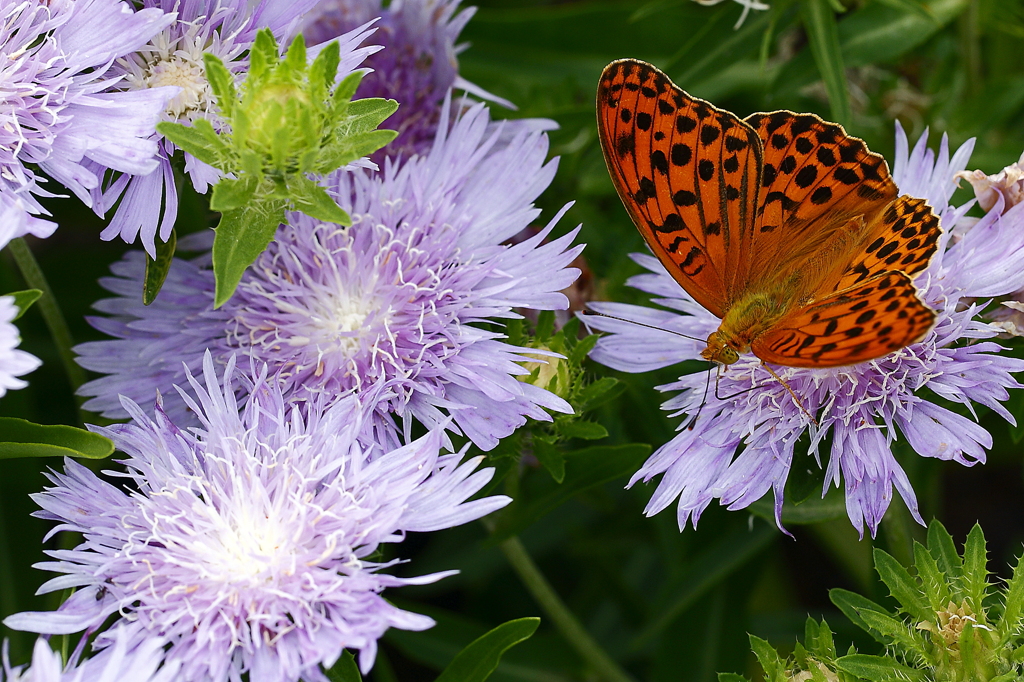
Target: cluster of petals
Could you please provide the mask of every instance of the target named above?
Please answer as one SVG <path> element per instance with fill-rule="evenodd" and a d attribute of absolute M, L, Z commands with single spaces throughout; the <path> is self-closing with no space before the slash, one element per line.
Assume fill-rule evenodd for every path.
<path fill-rule="evenodd" d="M 510 499 L 499 495 L 467 501 L 490 480 L 494 469 L 475 470 L 482 456 L 460 463 L 462 453 L 440 454 L 441 429 L 392 450 L 361 438 L 365 395 L 351 394 L 329 405 L 315 399 L 301 411 L 283 398 L 278 384 L 259 371 L 240 410 L 232 383 L 235 363 L 229 362 L 221 379 L 209 354 L 204 361 L 205 388 L 189 375 L 192 393 L 180 392 L 201 423 L 198 428 L 183 431 L 157 406 L 152 419 L 127 398 L 124 404 L 133 421 L 96 431 L 110 437 L 125 456 L 126 473 L 106 472 L 129 479 L 127 485 L 112 485 L 82 465 L 67 459 L 63 473 L 50 473 L 51 487 L 33 497 L 43 510 L 36 515 L 56 522 L 55 530 L 82 532 L 85 541 L 73 550 L 50 550 L 53 560 L 38 567 L 61 574 L 42 586 L 41 592 L 77 589 L 56 612 L 15 614 L 4 621 L 9 627 L 47 634 L 93 633 L 115 614 L 110 628 L 98 635 L 94 647 L 101 648 L 123 637 L 130 649 L 154 640 L 166 646 L 165 664 L 179 667 L 177 680 L 251 679 L 265 681 L 326 680 L 319 666 L 330 667 L 346 648 L 359 651 L 361 668 L 368 670 L 374 659 L 377 639 L 390 627 L 419 631 L 433 625 L 430 618 L 400 610 L 379 595 L 384 588 L 436 581 L 447 572 L 404 579 L 381 571 L 397 562 L 379 563 L 372 558 L 383 543 L 399 543 L 407 532 L 433 531 L 466 523 L 505 505 Z"/>
<path fill-rule="evenodd" d="M 402 105 L 386 122 L 384 126 L 400 133 L 387 147 L 376 152 L 371 158 L 381 164 L 386 156 L 395 159 L 428 152 L 442 119 L 443 100 L 450 90 L 455 89 L 514 109 L 510 102 L 491 94 L 459 75 L 457 56 L 466 46 L 456 44 L 457 37 L 476 11 L 473 6 L 457 12 L 461 0 L 394 0 L 384 9 L 381 0 L 322 0 L 305 18 L 303 33 L 311 45 L 335 38 L 379 16 L 373 41 L 385 48 L 370 56 L 364 64 L 373 70 L 365 76 L 357 93 L 359 98 L 380 97 L 397 100 Z M 508 127 L 529 126 L 537 130 L 553 128 L 553 122 L 539 119 L 523 119 Z"/>
<path fill-rule="evenodd" d="M 35 169 L 39 169 L 89 204 L 92 191 L 99 186 L 101 177 L 94 168 L 97 164 L 120 172 L 145 175 L 155 170 L 157 145 L 151 138 L 161 110 L 178 91 L 170 86 L 135 92 L 107 92 L 119 78 L 110 68 L 114 60 L 140 47 L 175 19 L 157 8 L 134 11 L 129 3 L 112 0 L 28 0 L 4 3 L 0 9 L 0 89 L 4 103 L 0 124 L 0 204 L 5 212 L 12 207 L 34 214 L 46 213 L 36 197 L 54 196 Z"/>
<path fill-rule="evenodd" d="M 950 158 L 945 136 L 937 154 L 927 148 L 926 133 L 911 152 L 904 132 L 898 127 L 893 177 L 902 193 L 927 199 L 944 228 L 937 255 L 916 281 L 925 301 L 939 314 L 936 325 L 922 341 L 874 361 L 832 369 L 777 368 L 800 402 L 752 356 L 745 356 L 716 377 L 718 369 L 687 375 L 659 390 L 681 392 L 663 405 L 675 414 L 700 414 L 694 423 L 656 451 L 629 483 L 662 476 L 645 511 L 650 516 L 677 502 L 679 528 L 695 522 L 714 498 L 731 509 L 745 508 L 772 489 L 780 528 L 785 483 L 794 462 L 796 442 L 809 433 L 809 454 L 819 461 L 819 447 L 831 437 L 823 496 L 830 486 L 845 484 L 846 509 L 852 524 L 862 533 L 865 525 L 873 535 L 896 489 L 916 519 L 920 520 L 915 492 L 892 450 L 900 438 L 917 455 L 955 461 L 968 466 L 984 461 L 992 436 L 974 421 L 929 399 L 923 389 L 974 414 L 972 403 L 980 403 L 1012 422 L 1013 418 L 1003 405 L 1009 389 L 1020 387 L 1013 373 L 1024 370 L 1024 361 L 1000 354 L 1000 345 L 992 340 L 1001 330 L 977 318 L 988 300 L 1024 288 L 1024 205 L 1003 212 L 1001 194 L 991 211 L 958 240 L 952 231 L 971 206 L 949 207 L 957 176 L 967 162 L 974 142 L 967 142 Z M 630 321 L 588 316 L 592 327 L 609 332 L 596 346 L 591 357 L 607 366 L 630 372 L 647 371 L 698 358 L 703 345 L 676 334 L 706 338 L 721 322 L 693 301 L 651 255 L 636 255 L 634 259 L 651 272 L 632 278 L 631 285 L 652 295 L 666 310 L 611 303 L 591 304 L 595 310 Z"/>
<path fill-rule="evenodd" d="M 117 88 L 127 93 L 142 93 L 157 86 L 172 85 L 177 87 L 177 95 L 162 107 L 160 114 L 162 120 L 187 124 L 201 117 L 220 127 L 210 87 L 206 79 L 203 55 L 207 53 L 217 56 L 241 79 L 248 65 L 248 52 L 259 30 L 268 27 L 280 43 L 287 44 L 298 30 L 302 16 L 316 4 L 316 0 L 192 0 L 145 0 L 144 5 L 152 11 L 176 12 L 177 20 L 168 25 L 148 42 L 116 62 L 110 70 L 122 78 Z M 157 171 L 149 174 L 125 174 L 115 178 L 105 186 L 94 189 L 95 209 L 101 216 L 118 205 L 101 237 L 109 241 L 119 236 L 130 244 L 141 235 L 141 244 L 152 257 L 155 253 L 155 238 L 167 241 L 177 215 L 177 196 L 171 158 L 178 148 L 169 141 L 155 134 L 151 143 L 160 147 L 154 164 Z M 343 78 L 379 46 L 357 47 L 373 30 L 363 24 L 339 39 L 341 58 L 338 74 Z M 218 170 L 184 153 L 184 169 L 197 193 L 204 194 L 221 177 Z M 114 167 L 100 162 L 99 166 Z"/>
<path fill-rule="evenodd" d="M 564 209 L 534 236 L 513 245 L 505 243 L 540 215 L 532 202 L 551 182 L 557 163 L 546 159 L 548 147 L 545 134 L 521 130 L 510 139 L 490 123 L 486 106 L 479 104 L 465 110 L 449 130 L 441 129 L 430 152 L 377 171 L 338 172 L 328 181 L 332 192 L 354 221 L 350 228 L 316 221 L 304 215 L 292 215 L 268 249 L 244 275 L 236 293 L 221 309 L 212 308 L 214 285 L 208 252 L 193 261 L 174 260 L 159 298 L 148 307 L 138 300 L 145 268 L 142 253 L 128 254 L 101 283 L 118 297 L 99 301 L 95 307 L 108 316 L 89 318 L 94 327 L 116 338 L 77 346 L 81 366 L 108 375 L 85 384 L 79 393 L 92 397 L 84 406 L 114 419 L 126 415 L 117 397 L 121 393 L 144 405 L 184 380 L 183 360 L 195 373 L 208 347 L 221 365 L 238 352 L 268 364 L 290 400 L 299 402 L 382 384 L 373 425 L 377 433 L 408 434 L 413 419 L 430 427 L 443 422 L 465 434 L 481 448 L 490 449 L 530 418 L 550 420 L 545 408 L 570 413 L 571 407 L 559 397 L 515 378 L 525 373 L 523 351 L 504 342 L 500 329 L 479 324 L 517 316 L 513 309 L 566 309 L 569 300 L 560 291 L 575 280 L 580 270 L 568 266 L 583 247 L 571 245 L 578 229 L 545 243 Z M 165 410 L 180 421 L 188 418 L 184 403 L 167 397 Z"/>
<path fill-rule="evenodd" d="M 38 638 L 34 646 L 31 665 L 11 667 L 7 659 L 5 641 L 4 662 L 4 674 L 0 679 L 6 682 L 123 682 L 128 679 L 134 682 L 176 682 L 179 666 L 175 661 L 164 664 L 163 643 L 157 639 L 146 640 L 129 649 L 127 632 L 119 631 L 114 637 L 114 643 L 98 655 L 76 665 L 76 661 L 63 666 L 60 653 L 54 651 L 44 638 Z"/>
<path fill-rule="evenodd" d="M 15 390 L 25 387 L 28 383 L 18 377 L 33 371 L 41 364 L 37 358 L 25 351 L 18 349 L 20 342 L 20 336 L 17 328 L 12 321 L 17 317 L 19 309 L 13 296 L 0 296 L 0 398 L 9 390 Z"/>

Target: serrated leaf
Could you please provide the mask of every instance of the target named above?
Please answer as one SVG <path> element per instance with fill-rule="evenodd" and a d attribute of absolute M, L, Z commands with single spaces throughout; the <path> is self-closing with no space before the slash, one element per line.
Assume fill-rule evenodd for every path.
<path fill-rule="evenodd" d="M 102 459 L 110 456 L 114 451 L 114 445 L 111 440 L 99 434 L 64 425 L 39 425 L 20 418 L 0 417 L 0 459 L 60 456 L 94 459 Z"/>
<path fill-rule="evenodd" d="M 840 43 L 836 18 L 828 0 L 803 0 L 801 7 L 804 26 L 808 36 L 811 51 L 820 73 L 828 96 L 833 120 L 845 125 L 850 125 L 851 113 L 842 49 Z"/>
<path fill-rule="evenodd" d="M 962 559 L 957 551 L 952 537 L 938 520 L 933 520 L 929 526 L 927 539 L 929 551 L 936 560 L 938 566 L 951 582 L 955 584 L 956 580 L 962 576 Z M 958 596 L 958 600 L 963 597 Z"/>
<path fill-rule="evenodd" d="M 233 294 L 245 270 L 266 248 L 274 236 L 279 225 L 285 220 L 285 201 L 266 201 L 250 204 L 240 209 L 223 213 L 215 232 L 213 251 L 213 268 L 215 276 L 215 308 L 222 306 Z"/>
<path fill-rule="evenodd" d="M 337 662 L 329 669 L 325 671 L 326 675 L 331 682 L 362 682 L 362 678 L 354 656 L 350 651 L 346 650 Z"/>
<path fill-rule="evenodd" d="M 328 97 L 329 90 L 335 79 L 340 61 L 340 48 L 337 41 L 332 41 L 319 52 L 309 69 L 309 82 L 313 101 L 321 105 Z"/>
<path fill-rule="evenodd" d="M 212 166 L 222 169 L 224 158 L 230 154 L 230 149 L 224 140 L 219 137 L 209 122 L 204 119 L 198 119 L 190 126 L 168 122 L 161 122 L 156 125 L 156 130 L 162 135 L 184 151 Z"/>
<path fill-rule="evenodd" d="M 15 306 L 19 309 L 12 321 L 20 318 L 28 309 L 32 304 L 42 296 L 43 292 L 37 288 L 8 293 L 3 295 L 13 297 Z"/>
<path fill-rule="evenodd" d="M 152 259 L 146 253 L 146 264 L 143 291 L 143 303 L 147 306 L 154 302 L 165 281 L 171 265 L 176 248 L 176 232 L 173 228 L 166 243 L 155 239 L 156 258 Z"/>
<path fill-rule="evenodd" d="M 921 642 L 915 636 L 916 631 L 911 632 L 903 621 L 889 615 L 872 610 L 864 610 L 859 615 L 870 628 L 879 632 L 895 641 L 897 646 L 911 652 L 923 653 Z"/>
<path fill-rule="evenodd" d="M 592 409 L 619 395 L 625 388 L 625 384 L 613 377 L 603 377 L 586 385 L 579 390 L 575 401 L 581 409 Z"/>
<path fill-rule="evenodd" d="M 584 420 L 574 419 L 569 419 L 558 423 L 558 430 L 561 435 L 567 438 L 576 438 L 586 440 L 595 440 L 604 438 L 609 434 L 603 425 L 598 423 Z"/>
<path fill-rule="evenodd" d="M 773 647 L 767 641 L 752 635 L 748 635 L 751 648 L 764 672 L 766 678 L 770 679 L 786 672 L 784 662 Z"/>
<path fill-rule="evenodd" d="M 735 673 L 724 673 L 718 672 L 718 682 L 750 682 L 747 678 Z"/>
<path fill-rule="evenodd" d="M 952 598 L 946 578 L 941 572 L 936 561 L 923 545 L 915 541 L 914 546 L 915 566 L 918 578 L 921 582 L 923 591 L 933 612 L 937 612 L 945 608 Z"/>
<path fill-rule="evenodd" d="M 210 204 L 210 209 L 222 213 L 240 209 L 253 200 L 259 187 L 259 180 L 252 175 L 246 174 L 237 179 L 229 178 L 223 178 L 214 186 Z"/>
<path fill-rule="evenodd" d="M 964 546 L 963 561 L 963 575 L 962 580 L 968 602 L 981 623 L 984 622 L 981 617 L 983 610 L 983 601 L 987 593 L 988 584 L 987 553 L 985 537 L 980 525 L 976 524 L 968 535 Z"/>
<path fill-rule="evenodd" d="M 321 186 L 309 179 L 302 176 L 294 176 L 289 179 L 288 188 L 295 210 L 300 211 L 317 220 L 347 226 L 351 224 L 351 218 Z"/>
<path fill-rule="evenodd" d="M 540 618 L 523 618 L 507 622 L 493 629 L 470 644 L 457 655 L 436 680 L 436 682 L 482 682 L 488 679 L 497 667 L 503 654 L 511 647 L 531 637 L 539 625 Z"/>
<path fill-rule="evenodd" d="M 373 131 L 399 108 L 399 103 L 394 100 L 379 98 L 367 98 L 350 102 L 346 112 L 346 118 L 341 127 L 345 130 L 346 134 L 351 135 Z"/>
<path fill-rule="evenodd" d="M 934 617 L 934 613 L 923 598 L 920 588 L 906 569 L 892 556 L 880 549 L 876 548 L 873 553 L 876 569 L 881 579 L 889 589 L 891 594 L 900 604 L 903 610 L 917 620 L 930 620 Z"/>
<path fill-rule="evenodd" d="M 1017 632 L 1024 614 L 1024 561 L 1018 560 L 1013 572 L 1013 576 L 1008 582 L 1005 594 L 1003 614 L 998 625 L 999 636 L 1005 641 L 1013 634 Z"/>
<path fill-rule="evenodd" d="M 842 671 L 865 679 L 880 682 L 891 682 L 895 680 L 926 680 L 925 674 L 921 671 L 910 668 L 889 657 L 863 654 L 852 654 L 836 659 L 835 663 L 837 668 Z"/>
<path fill-rule="evenodd" d="M 568 355 L 568 359 L 571 365 L 575 367 L 581 364 L 596 344 L 600 337 L 599 335 L 590 335 L 578 341 L 571 350 Z M 573 338 L 573 336 L 566 332 L 567 338 Z"/>
<path fill-rule="evenodd" d="M 617 478 L 623 477 L 635 471 L 651 451 L 648 444 L 633 443 L 619 446 L 596 446 L 566 453 L 566 477 L 561 485 L 529 501 L 518 500 L 502 511 L 488 544 L 495 544 L 519 533 L 578 493 Z"/>
<path fill-rule="evenodd" d="M 281 75 L 286 77 L 291 76 L 296 76 L 303 73 L 307 67 L 306 47 L 303 34 L 300 32 L 295 37 L 289 46 L 282 64 L 283 70 Z"/>
<path fill-rule="evenodd" d="M 256 38 L 250 50 L 249 67 L 249 72 L 247 76 L 247 89 L 252 90 L 252 86 L 258 84 L 269 73 L 271 68 L 278 63 L 278 46 L 271 32 L 267 27 L 258 31 Z"/>

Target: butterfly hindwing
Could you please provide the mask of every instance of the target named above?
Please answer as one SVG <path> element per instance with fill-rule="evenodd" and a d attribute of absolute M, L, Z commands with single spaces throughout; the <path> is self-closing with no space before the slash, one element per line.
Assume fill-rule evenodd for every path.
<path fill-rule="evenodd" d="M 839 292 L 791 312 L 754 340 L 750 348 L 756 356 L 769 363 L 787 366 L 817 368 L 850 365 L 881 357 L 920 340 L 932 327 L 937 315 L 922 302 L 909 275 L 902 272 L 887 272 L 875 276 L 852 288 Z"/>
<path fill-rule="evenodd" d="M 648 244 L 673 276 L 704 308 L 721 317 L 731 304 L 739 283 L 743 281 L 755 219 L 754 211 L 761 169 L 761 142 L 752 128 L 730 113 L 686 94 L 657 69 L 637 60 L 621 60 L 608 65 L 601 76 L 597 103 L 599 136 L 612 179 L 626 207 Z"/>
<path fill-rule="evenodd" d="M 881 273 L 891 271 L 900 271 L 912 276 L 925 270 L 938 247 L 938 241 L 941 234 L 939 220 L 925 200 L 904 195 L 900 197 L 882 212 L 863 238 L 859 252 L 842 274 L 835 288 L 839 290 L 846 289 Z"/>

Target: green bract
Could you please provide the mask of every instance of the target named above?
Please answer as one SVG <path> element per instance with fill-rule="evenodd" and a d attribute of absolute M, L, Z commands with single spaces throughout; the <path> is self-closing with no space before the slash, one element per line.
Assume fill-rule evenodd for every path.
<path fill-rule="evenodd" d="M 204 55 L 206 74 L 225 125 L 219 133 L 207 119 L 197 119 L 192 126 L 164 122 L 157 126 L 158 131 L 187 153 L 223 172 L 224 176 L 214 188 L 209 207 L 221 213 L 213 249 L 213 263 L 216 280 L 215 307 L 219 307 L 230 298 L 247 267 L 266 249 L 288 210 L 300 211 L 318 220 L 348 225 L 351 219 L 321 186 L 309 177 L 326 175 L 385 146 L 398 133 L 376 128 L 399 107 L 394 100 L 375 99 L 351 100 L 363 74 L 355 72 L 336 84 L 340 50 L 336 42 L 325 47 L 310 64 L 301 34 L 291 43 L 283 60 L 271 31 L 264 29 L 259 33 L 251 50 L 249 75 L 237 90 L 231 73 L 221 60 L 212 54 Z"/>
<path fill-rule="evenodd" d="M 785 660 L 765 641 L 751 635 L 751 644 L 769 682 L 848 682 L 902 680 L 920 680 L 924 682 L 1008 682 L 1021 679 L 1024 667 L 1024 579 L 1020 561 L 1015 568 L 1013 578 L 1003 585 L 989 583 L 986 544 L 981 527 L 976 525 L 967 537 L 962 555 L 957 552 L 952 538 L 937 520 L 929 526 L 927 546 L 914 542 L 914 564 L 910 571 L 884 551 L 875 549 L 875 569 L 899 606 L 895 612 L 856 593 L 840 589 L 831 590 L 831 601 L 855 624 L 879 642 L 884 654 L 857 653 L 852 647 L 845 655 L 838 655 L 829 626 L 808 619 L 804 643 L 797 643 L 792 658 Z M 718 675 L 720 682 L 740 682 L 746 678 L 731 673 Z"/>

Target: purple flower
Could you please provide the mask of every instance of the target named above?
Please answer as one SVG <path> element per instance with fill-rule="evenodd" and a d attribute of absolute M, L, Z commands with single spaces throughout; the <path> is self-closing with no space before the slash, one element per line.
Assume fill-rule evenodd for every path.
<path fill-rule="evenodd" d="M 237 74 L 241 75 L 248 66 L 247 53 L 260 28 L 269 28 L 278 40 L 286 42 L 295 34 L 300 17 L 315 4 L 317 0 L 262 0 L 258 3 L 241 0 L 146 0 L 144 6 L 177 12 L 177 21 L 167 26 L 147 44 L 135 48 L 132 53 L 117 62 L 111 70 L 124 78 L 118 87 L 127 93 L 138 94 L 159 86 L 176 85 L 178 93 L 161 112 L 161 120 L 184 123 L 204 118 L 220 128 L 220 122 L 205 73 L 203 54 L 208 52 L 217 56 Z M 155 134 L 153 144 L 159 138 L 159 171 L 148 175 L 124 174 L 94 192 L 97 212 L 102 215 L 121 200 L 110 222 L 100 236 L 109 241 L 119 236 L 130 244 L 141 234 L 142 245 L 151 256 L 155 255 L 155 238 L 168 239 L 177 214 L 177 196 L 171 159 L 178 147 Z M 379 46 L 356 48 L 372 31 L 364 25 L 340 38 L 341 58 L 339 73 L 343 77 Z M 220 171 L 184 153 L 184 168 L 197 192 L 204 193 L 220 178 Z"/>
<path fill-rule="evenodd" d="M 5 641 L 3 680 L 7 682 L 122 682 L 127 679 L 136 682 L 175 682 L 179 666 L 176 661 L 160 666 L 163 659 L 162 642 L 154 639 L 144 641 L 129 651 L 125 632 L 118 632 L 113 645 L 98 655 L 78 665 L 63 666 L 60 653 L 53 650 L 44 638 L 38 638 L 34 646 L 31 665 L 12 668 L 7 661 Z"/>
<path fill-rule="evenodd" d="M 181 667 L 180 680 L 252 679 L 266 681 L 326 680 L 318 666 L 331 666 L 346 648 L 358 650 L 364 672 L 373 664 L 377 641 L 389 627 L 420 631 L 433 625 L 432 619 L 398 609 L 380 596 L 384 588 L 434 582 L 450 572 L 403 579 L 381 572 L 399 561 L 381 563 L 371 558 L 383 543 L 401 542 L 405 533 L 439 530 L 480 518 L 511 501 L 502 495 L 467 501 L 491 479 L 493 469 L 475 470 L 482 456 L 460 464 L 462 453 L 439 455 L 440 428 L 393 451 L 361 440 L 365 410 L 360 402 L 378 388 L 336 399 L 329 408 L 319 398 L 310 401 L 303 412 L 285 402 L 278 384 L 259 372 L 239 413 L 231 381 L 235 362 L 229 361 L 221 384 L 209 353 L 203 363 L 206 389 L 188 375 L 195 397 L 179 391 L 202 425 L 187 432 L 178 428 L 159 407 L 151 420 L 130 399 L 123 402 L 133 422 L 95 430 L 112 438 L 123 453 L 131 486 L 113 486 L 70 459 L 62 474 L 50 473 L 53 486 L 33 497 L 43 509 L 36 515 L 59 523 L 55 529 L 82 532 L 86 540 L 75 549 L 50 551 L 54 560 L 39 567 L 62 574 L 46 583 L 40 591 L 78 590 L 55 612 L 20 613 L 4 621 L 12 628 L 52 634 L 97 630 L 112 614 L 120 617 L 96 639 L 99 647 L 122 635 L 132 647 L 153 639 L 169 645 L 164 660 Z"/>
<path fill-rule="evenodd" d="M 111 0 L 30 0 L 23 2 L 5 2 L 0 9 L 0 151 L 0 190 L 5 205 L 13 202 L 33 214 L 47 213 L 35 197 L 55 196 L 33 169 L 37 167 L 91 205 L 90 191 L 99 185 L 96 163 L 126 173 L 145 175 L 156 169 L 156 143 L 150 139 L 160 111 L 178 89 L 158 88 L 144 92 L 124 93 L 105 92 L 118 77 L 109 67 L 113 60 L 140 47 L 174 19 L 157 8 L 134 12 L 128 3 Z"/>
<path fill-rule="evenodd" d="M 832 439 L 823 489 L 845 481 L 847 513 L 860 533 L 866 525 L 873 535 L 896 489 L 920 522 L 916 498 L 907 476 L 892 454 L 892 443 L 902 437 L 916 454 L 972 465 L 983 461 L 992 436 L 973 421 L 927 399 L 922 388 L 973 412 L 972 402 L 983 404 L 1013 423 L 1013 417 L 1003 406 L 1010 388 L 1021 387 L 1012 374 L 1024 370 L 1024 361 L 999 355 L 1000 346 L 989 340 L 1000 330 L 976 318 L 988 298 L 1024 288 L 1024 205 L 1008 211 L 993 210 L 955 244 L 950 232 L 971 206 L 949 207 L 957 172 L 964 168 L 974 144 L 968 141 L 950 159 L 945 136 L 937 155 L 926 147 L 927 133 L 909 154 L 906 135 L 897 124 L 897 151 L 893 176 L 902 193 L 927 199 L 945 228 L 936 257 L 916 281 L 929 305 L 939 313 L 935 327 L 921 342 L 874 361 L 846 367 L 820 370 L 778 368 L 778 373 L 792 389 L 802 405 L 750 355 L 722 372 L 717 398 L 712 389 L 696 423 L 657 450 L 629 483 L 663 475 L 645 512 L 654 515 L 678 499 L 678 526 L 694 523 L 713 498 L 732 509 L 744 508 L 773 489 L 776 519 L 780 524 L 784 488 L 799 437 L 810 433 L 810 454 L 818 461 L 818 446 L 829 435 Z M 698 357 L 702 344 L 651 328 L 606 318 L 587 317 L 592 327 L 612 333 L 600 340 L 591 355 L 597 361 L 622 371 L 647 371 Z M 634 256 L 650 273 L 633 278 L 630 284 L 653 295 L 668 311 L 618 304 L 591 304 L 596 311 L 700 338 L 716 330 L 720 321 L 694 302 L 651 255 Z M 708 381 L 715 382 L 716 367 L 658 388 L 683 392 L 663 405 L 675 415 L 696 413 Z M 816 415 L 816 426 L 804 410 Z"/>
<path fill-rule="evenodd" d="M 20 342 L 20 336 L 18 330 L 13 321 L 20 311 L 13 296 L 0 296 L 0 398 L 9 390 L 15 390 L 28 386 L 26 381 L 16 378 L 37 369 L 41 363 L 36 357 L 17 348 Z"/>
<path fill-rule="evenodd" d="M 551 182 L 557 163 L 545 161 L 548 140 L 544 134 L 521 131 L 505 144 L 500 129 L 491 130 L 487 109 L 481 104 L 466 111 L 450 131 L 441 129 L 430 153 L 398 165 L 388 162 L 383 173 L 364 171 L 335 173 L 330 188 L 354 221 L 348 229 L 297 214 L 244 276 L 234 297 L 218 310 L 212 310 L 213 282 L 209 254 L 190 262 L 175 260 L 159 298 L 148 308 L 137 297 L 144 270 L 142 254 L 129 254 L 102 283 L 119 297 L 100 301 L 95 308 L 110 315 L 89 320 L 98 329 L 118 338 L 78 345 L 79 361 L 85 368 L 109 374 L 82 387 L 87 408 L 115 418 L 125 415 L 115 397 L 122 393 L 141 403 L 183 381 L 182 360 L 195 372 L 207 347 L 220 364 L 241 353 L 268 364 L 290 401 L 301 401 L 384 384 L 373 425 L 380 432 L 393 431 L 392 423 L 408 433 L 413 418 L 433 428 L 451 414 L 453 425 L 486 450 L 531 418 L 550 420 L 544 409 L 571 412 L 565 400 L 515 378 L 523 373 L 524 349 L 504 343 L 500 332 L 479 323 L 517 317 L 512 308 L 565 309 L 569 303 L 561 292 L 580 272 L 568 265 L 583 247 L 570 245 L 577 231 L 544 244 L 564 209 L 536 236 L 511 246 L 504 243 L 539 216 L 532 202 Z M 177 419 L 187 419 L 183 402 L 168 400 L 166 410 Z"/>
<path fill-rule="evenodd" d="M 365 64 L 374 70 L 364 77 L 356 96 L 361 98 L 378 97 L 394 99 L 400 103 L 399 110 L 386 121 L 385 126 L 399 132 L 399 137 L 370 157 L 379 164 L 386 157 L 398 158 L 428 152 L 442 119 L 443 100 L 452 87 L 511 109 L 515 108 L 511 103 L 487 92 L 459 75 L 457 56 L 467 45 L 455 45 L 459 34 L 476 11 L 472 6 L 456 14 L 460 0 L 394 0 L 383 10 L 381 0 L 323 0 L 306 16 L 303 32 L 312 45 L 328 40 L 380 16 L 373 40 L 386 48 L 368 58 Z M 533 130 L 550 130 L 557 126 L 554 122 L 544 119 L 520 119 L 504 131 L 510 134 L 521 126 Z"/>

